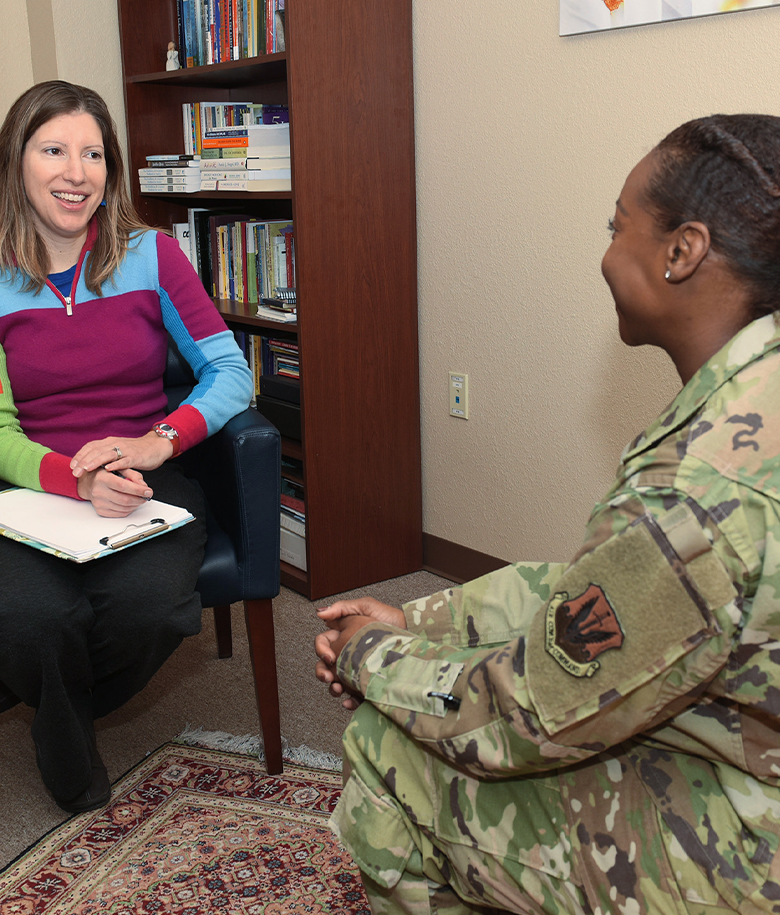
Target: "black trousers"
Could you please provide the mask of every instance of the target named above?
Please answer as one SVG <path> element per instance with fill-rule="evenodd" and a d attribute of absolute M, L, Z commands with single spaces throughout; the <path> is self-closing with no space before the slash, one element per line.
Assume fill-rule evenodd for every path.
<path fill-rule="evenodd" d="M 173 464 L 165 464 L 157 470 L 143 473 L 157 499 L 187 508 L 197 519 L 181 528 L 108 557 L 78 565 L 0 536 L 0 679 L 24 702 L 37 710 L 32 729 L 43 781 L 56 798 L 68 800 L 84 791 L 90 783 L 93 720 L 115 710 L 141 689 L 186 636 L 200 632 L 202 604 L 195 589 L 205 543 L 205 515 L 202 491 Z"/>

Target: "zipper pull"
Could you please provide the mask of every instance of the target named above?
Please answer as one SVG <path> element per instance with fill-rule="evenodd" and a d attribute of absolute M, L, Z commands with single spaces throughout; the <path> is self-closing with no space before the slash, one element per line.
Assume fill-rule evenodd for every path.
<path fill-rule="evenodd" d="M 66 307 L 66 313 L 68 316 L 72 316 L 71 296 L 64 297 Z"/>

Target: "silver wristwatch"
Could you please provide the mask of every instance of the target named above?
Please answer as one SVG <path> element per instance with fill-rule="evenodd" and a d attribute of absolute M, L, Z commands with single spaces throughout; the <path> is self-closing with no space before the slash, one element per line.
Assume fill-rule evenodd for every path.
<path fill-rule="evenodd" d="M 180 452 L 180 442 L 178 433 L 170 424 L 163 422 L 158 422 L 153 425 L 152 429 L 157 435 L 170 441 L 173 446 L 173 456 L 175 457 Z"/>

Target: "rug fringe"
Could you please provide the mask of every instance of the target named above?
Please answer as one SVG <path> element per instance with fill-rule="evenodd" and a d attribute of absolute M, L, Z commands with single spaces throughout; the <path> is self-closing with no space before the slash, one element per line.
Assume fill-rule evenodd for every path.
<path fill-rule="evenodd" d="M 207 731 L 202 728 L 192 728 L 188 726 L 176 737 L 177 741 L 186 745 L 202 747 L 251 756 L 257 756 L 260 761 L 264 761 L 265 756 L 262 741 L 258 735 L 235 735 L 220 731 Z M 307 767 L 338 771 L 342 771 L 342 759 L 330 753 L 313 749 L 306 746 L 290 747 L 287 740 L 282 736 L 282 749 L 283 757 L 291 762 Z"/>

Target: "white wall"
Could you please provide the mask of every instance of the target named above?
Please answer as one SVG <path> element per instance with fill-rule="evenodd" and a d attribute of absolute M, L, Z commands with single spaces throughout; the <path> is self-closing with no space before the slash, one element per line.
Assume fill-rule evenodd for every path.
<path fill-rule="evenodd" d="M 567 559 L 578 543 L 590 506 L 610 483 L 621 449 L 675 393 L 678 384 L 666 357 L 646 350 L 627 351 L 618 340 L 612 302 L 598 269 L 607 241 L 606 225 L 628 170 L 668 131 L 686 119 L 718 111 L 778 112 L 780 7 L 560 39 L 557 0 L 486 0 L 478 5 L 442 0 L 414 0 L 424 506 L 424 531 L 505 559 Z M 27 0 L 33 31 L 54 25 L 58 76 L 92 86 L 108 99 L 124 132 L 115 3 L 110 0 Z M 25 4 L 0 0 L 3 28 L 0 38 L 0 115 L 33 78 Z M 447 370 L 469 373 L 471 418 L 466 421 L 448 417 Z"/>

